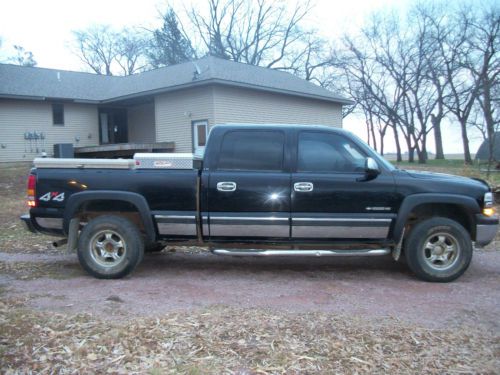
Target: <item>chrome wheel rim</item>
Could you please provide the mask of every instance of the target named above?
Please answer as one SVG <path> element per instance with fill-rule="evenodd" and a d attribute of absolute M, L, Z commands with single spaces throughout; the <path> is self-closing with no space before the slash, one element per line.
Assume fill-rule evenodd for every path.
<path fill-rule="evenodd" d="M 459 257 L 461 249 L 458 241 L 452 234 L 442 232 L 441 233 L 437 233 L 430 236 L 424 241 L 424 259 L 428 266 L 436 270 L 445 270 L 451 268 L 457 261 Z"/>
<path fill-rule="evenodd" d="M 91 239 L 90 244 L 90 253 L 93 260 L 99 265 L 106 268 L 114 267 L 124 261 L 126 253 L 126 244 L 122 237 L 116 232 L 112 230 L 105 230 L 97 232 Z"/>

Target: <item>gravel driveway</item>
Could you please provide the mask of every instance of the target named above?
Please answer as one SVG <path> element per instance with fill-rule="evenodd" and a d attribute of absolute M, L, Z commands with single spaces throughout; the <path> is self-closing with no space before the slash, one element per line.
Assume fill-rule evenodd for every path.
<path fill-rule="evenodd" d="M 119 315 L 125 317 L 150 316 L 214 305 L 267 308 L 301 313 L 317 311 L 359 316 L 368 319 L 391 317 L 430 328 L 448 328 L 453 325 L 472 324 L 499 331 L 500 299 L 500 252 L 476 251 L 471 267 L 464 276 L 452 283 L 443 284 L 422 282 L 416 279 L 404 265 L 394 262 L 390 257 L 370 258 L 247 258 L 221 257 L 206 253 L 184 253 L 179 251 L 147 254 L 144 261 L 130 277 L 120 280 L 97 280 L 85 274 L 80 268 L 75 255 L 12 254 L 0 253 L 0 263 L 24 265 L 28 277 L 16 277 L 15 271 L 3 273 L 0 280 L 9 295 L 30 295 L 29 302 L 34 309 L 62 312 L 87 312 L 105 317 Z M 41 270 L 36 277 L 31 277 L 29 272 L 35 269 Z"/>

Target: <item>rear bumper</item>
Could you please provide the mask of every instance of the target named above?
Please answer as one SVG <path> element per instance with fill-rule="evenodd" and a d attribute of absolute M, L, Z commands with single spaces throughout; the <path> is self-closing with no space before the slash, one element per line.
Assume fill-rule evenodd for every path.
<path fill-rule="evenodd" d="M 20 219 L 24 225 L 27 230 L 33 233 L 37 233 L 37 232 L 32 222 L 29 214 L 25 214 L 20 217 Z"/>
<path fill-rule="evenodd" d="M 496 215 L 492 217 L 487 217 L 483 215 L 476 215 L 476 237 L 475 242 L 476 246 L 481 247 L 486 245 L 492 242 L 495 238 L 498 231 L 499 225 L 499 219 Z"/>
<path fill-rule="evenodd" d="M 34 216 L 30 214 L 23 214 L 20 218 L 24 225 L 27 230 L 33 233 L 40 233 L 55 236 L 64 236 L 63 228 L 62 227 L 63 219 L 59 217 L 53 217 L 45 216 L 47 217 Z"/>

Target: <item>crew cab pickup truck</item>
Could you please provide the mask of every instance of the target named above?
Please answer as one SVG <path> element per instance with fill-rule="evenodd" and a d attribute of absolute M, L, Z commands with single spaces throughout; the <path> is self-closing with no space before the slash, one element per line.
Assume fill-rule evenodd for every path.
<path fill-rule="evenodd" d="M 494 209 L 493 193 L 483 180 L 440 174 L 398 170 L 350 132 L 323 126 L 295 125 L 223 125 L 212 127 L 202 160 L 175 154 L 151 154 L 129 160 L 79 159 L 36 159 L 28 180 L 29 214 L 21 217 L 30 230 L 67 238 L 68 250 L 76 250 L 82 267 L 97 278 L 119 278 L 128 275 L 141 262 L 145 251 L 158 249 L 169 243 L 204 246 L 217 255 L 255 256 L 381 256 L 391 254 L 396 261 L 403 254 L 409 267 L 418 278 L 429 281 L 449 282 L 463 274 L 470 264 L 474 247 L 489 244 L 496 235 L 499 221 Z"/>

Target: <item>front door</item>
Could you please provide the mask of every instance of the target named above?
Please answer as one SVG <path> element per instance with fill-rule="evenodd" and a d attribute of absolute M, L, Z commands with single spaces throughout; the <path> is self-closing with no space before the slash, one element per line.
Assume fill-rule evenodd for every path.
<path fill-rule="evenodd" d="M 290 223 L 290 174 L 285 166 L 285 156 L 286 132 L 277 130 L 246 130 L 242 129 L 226 132 L 221 142 L 216 169 L 210 172 L 208 183 L 208 215 L 210 236 L 212 240 L 256 240 L 289 239 Z"/>
<path fill-rule="evenodd" d="M 291 183 L 292 195 L 292 224 L 291 235 L 294 240 L 318 240 L 331 241 L 337 239 L 383 239 L 387 238 L 392 220 L 396 217 L 395 206 L 395 187 L 392 175 L 386 171 L 369 181 L 365 179 L 364 166 L 366 156 L 362 150 L 349 139 L 338 133 L 307 130 L 297 133 L 297 157 L 296 170 L 292 175 Z"/>
<path fill-rule="evenodd" d="M 208 123 L 205 119 L 201 121 L 193 121 L 192 123 L 193 131 L 192 129 L 193 139 L 193 152 L 197 155 L 203 155 L 206 145 L 208 133 Z"/>

